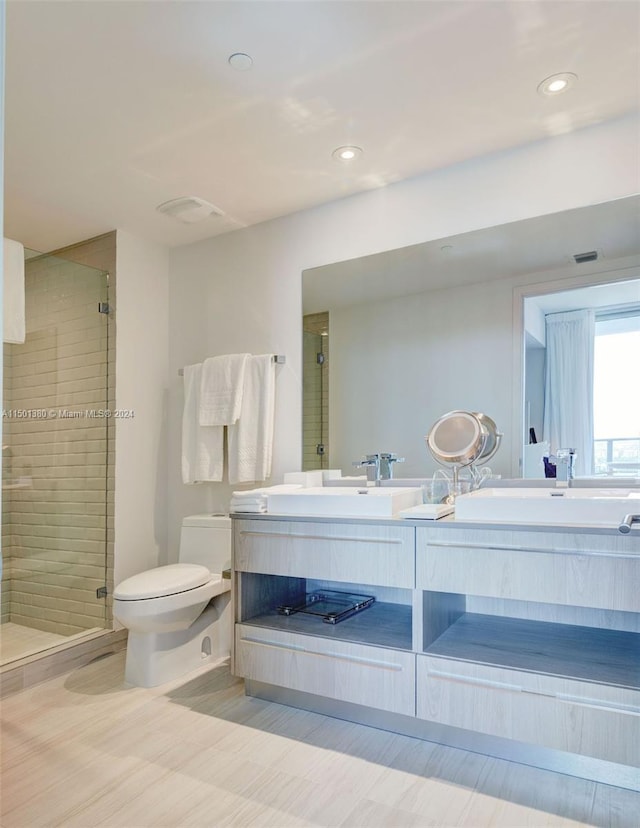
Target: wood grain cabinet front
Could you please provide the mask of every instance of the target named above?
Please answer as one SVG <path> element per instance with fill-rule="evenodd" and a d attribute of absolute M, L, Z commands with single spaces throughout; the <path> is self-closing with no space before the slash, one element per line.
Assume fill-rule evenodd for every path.
<path fill-rule="evenodd" d="M 418 589 L 520 600 L 634 612 L 640 612 L 640 538 L 635 536 L 519 531 L 506 527 L 498 530 L 474 529 L 445 530 L 441 529 L 417 530 L 416 580 Z"/>
<path fill-rule="evenodd" d="M 236 520 L 234 531 L 234 564 L 236 571 L 260 573 L 331 581 L 379 585 L 412 589 L 415 583 L 414 570 L 414 553 L 415 529 L 406 526 L 341 524 L 295 521 L 266 521 Z"/>
<path fill-rule="evenodd" d="M 632 766 L 640 765 L 640 690 L 606 685 L 437 657 L 417 655 L 417 717 L 461 728 Z"/>
<path fill-rule="evenodd" d="M 247 624 L 237 624 L 236 629 L 235 654 L 235 673 L 244 678 L 308 693 L 411 716 L 415 716 L 415 654 L 337 640 L 331 640 L 267 629 Z"/>

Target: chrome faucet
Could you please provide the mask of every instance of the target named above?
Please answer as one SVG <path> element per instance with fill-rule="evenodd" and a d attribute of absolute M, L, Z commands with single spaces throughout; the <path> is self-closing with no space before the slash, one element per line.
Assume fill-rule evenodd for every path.
<path fill-rule="evenodd" d="M 383 480 L 393 479 L 393 463 L 400 463 L 405 461 L 405 459 L 394 454 L 390 453 L 380 453 L 380 479 Z"/>
<path fill-rule="evenodd" d="M 369 454 L 362 460 L 352 463 L 357 468 L 366 468 L 366 472 L 368 481 L 375 482 L 378 486 L 382 480 L 390 480 L 393 476 L 393 464 L 397 462 L 404 462 L 404 458 L 399 457 L 391 453 L 377 453 L 375 454 Z"/>
<path fill-rule="evenodd" d="M 571 448 L 559 448 L 556 452 L 556 486 L 562 488 L 571 487 L 574 476 L 574 471 L 575 449 Z"/>

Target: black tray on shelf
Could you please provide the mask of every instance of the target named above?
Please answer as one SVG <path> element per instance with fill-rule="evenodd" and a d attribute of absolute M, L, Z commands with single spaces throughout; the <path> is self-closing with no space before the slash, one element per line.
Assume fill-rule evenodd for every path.
<path fill-rule="evenodd" d="M 307 594 L 299 605 L 282 605 L 277 607 L 278 613 L 288 616 L 298 613 L 304 613 L 321 617 L 324 623 L 335 624 L 360 612 L 372 605 L 375 600 L 374 596 L 337 591 L 323 590 Z"/>

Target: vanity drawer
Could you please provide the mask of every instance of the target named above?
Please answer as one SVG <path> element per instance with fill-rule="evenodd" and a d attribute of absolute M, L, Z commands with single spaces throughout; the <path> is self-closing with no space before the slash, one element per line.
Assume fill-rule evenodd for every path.
<path fill-rule="evenodd" d="M 640 538 L 624 536 L 512 531 L 506 528 L 502 530 L 417 530 L 416 577 L 417 588 L 441 592 L 458 593 L 635 612 L 640 611 Z"/>
<path fill-rule="evenodd" d="M 412 716 L 415 716 L 415 655 L 411 653 L 289 633 L 239 623 L 236 627 L 235 674 L 244 678 L 335 699 Z"/>
<path fill-rule="evenodd" d="M 234 520 L 234 566 L 237 571 L 253 572 L 332 581 L 378 585 L 412 589 L 414 585 L 414 528 L 405 526 L 341 524 L 311 522 Z"/>
<path fill-rule="evenodd" d="M 640 764 L 640 692 L 635 690 L 437 657 L 417 655 L 417 716 L 422 719 L 632 766 Z"/>

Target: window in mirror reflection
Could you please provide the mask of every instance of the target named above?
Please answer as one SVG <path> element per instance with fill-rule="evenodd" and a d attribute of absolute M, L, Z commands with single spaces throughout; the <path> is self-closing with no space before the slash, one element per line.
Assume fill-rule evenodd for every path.
<path fill-rule="evenodd" d="M 525 306 L 524 463 L 524 477 L 542 477 L 546 471 L 540 458 L 564 447 L 576 449 L 576 476 L 602 475 L 623 477 L 640 475 L 640 390 L 637 379 L 640 362 L 640 279 L 630 279 L 612 283 L 604 283 L 525 298 Z M 538 446 L 525 445 L 537 441 Z"/>
<path fill-rule="evenodd" d="M 594 470 L 595 474 L 620 475 L 640 475 L 640 386 L 638 380 L 640 372 L 640 308 L 623 314 L 612 314 L 596 317 L 594 348 Z"/>

